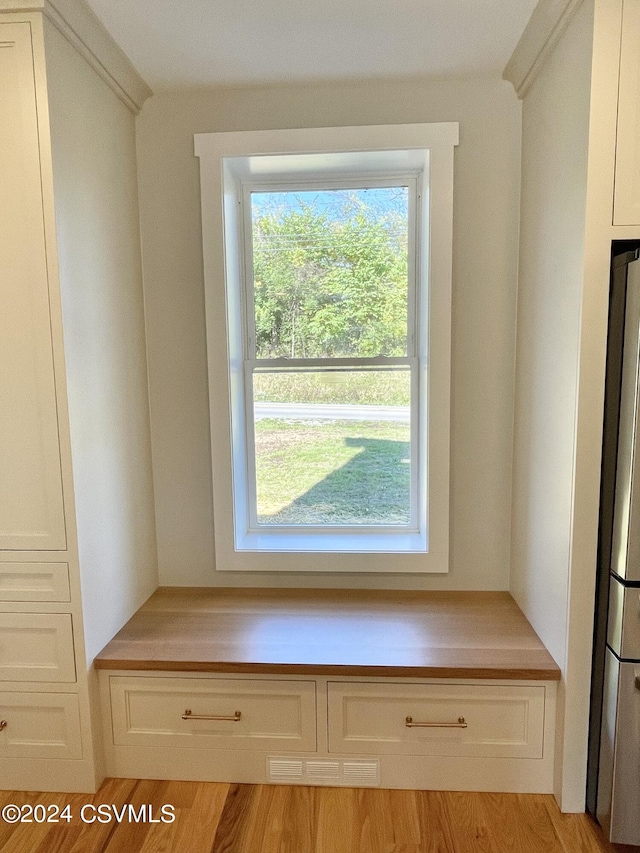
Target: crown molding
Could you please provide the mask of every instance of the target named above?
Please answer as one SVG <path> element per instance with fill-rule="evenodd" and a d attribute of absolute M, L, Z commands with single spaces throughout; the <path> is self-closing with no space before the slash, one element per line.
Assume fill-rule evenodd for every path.
<path fill-rule="evenodd" d="M 128 108 L 135 114 L 139 112 L 147 98 L 152 95 L 152 91 L 111 36 L 91 10 L 82 0 L 14 0 L 0 0 L 0 12 L 40 12 L 50 21 L 80 54 Z"/>
<path fill-rule="evenodd" d="M 539 0 L 529 21 L 503 73 L 503 78 L 512 84 L 519 98 L 523 98 L 545 63 L 547 58 L 561 37 L 583 0 Z"/>

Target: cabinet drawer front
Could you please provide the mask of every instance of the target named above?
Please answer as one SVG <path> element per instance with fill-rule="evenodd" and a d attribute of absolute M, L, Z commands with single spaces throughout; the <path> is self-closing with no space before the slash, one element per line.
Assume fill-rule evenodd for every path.
<path fill-rule="evenodd" d="M 257 750 L 277 748 L 293 751 L 316 751 L 315 683 L 224 679 L 137 678 L 113 677 L 110 682 L 114 743 L 124 745 L 154 745 L 198 748 L 207 747 Z M 228 717 L 232 719 L 182 719 L 187 710 L 194 717 Z M 240 712 L 240 719 L 234 720 L 235 712 Z"/>
<path fill-rule="evenodd" d="M 423 685 L 350 684 L 328 683 L 329 734 L 329 750 L 333 752 L 426 755 L 441 756 L 542 758 L 545 686 Z M 424 727 L 418 723 L 437 724 Z M 414 725 L 407 726 L 408 716 Z"/>
<path fill-rule="evenodd" d="M 68 563 L 36 563 L 2 562 L 0 566 L 0 601 L 47 601 L 66 602 L 70 601 Z"/>
<path fill-rule="evenodd" d="M 5 723 L 0 732 L 0 758 L 54 758 L 75 759 L 82 757 L 79 708 L 77 696 L 73 694 L 9 693 L 0 693 L 0 720 Z"/>
<path fill-rule="evenodd" d="M 29 681 L 72 682 L 76 679 L 71 618 L 70 614 L 43 614 L 5 613 L 0 615 L 0 680 L 9 681 Z"/>

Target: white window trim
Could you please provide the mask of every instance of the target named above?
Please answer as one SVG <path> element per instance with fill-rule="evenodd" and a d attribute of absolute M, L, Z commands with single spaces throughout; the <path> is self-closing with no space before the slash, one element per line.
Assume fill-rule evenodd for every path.
<path fill-rule="evenodd" d="M 458 141 L 457 123 L 425 124 L 197 134 L 195 138 L 196 155 L 200 158 L 203 247 L 212 447 L 216 568 L 223 571 L 416 573 L 447 572 L 449 559 L 449 472 L 452 226 L 453 212 L 453 150 Z M 422 237 L 427 251 L 421 252 L 419 277 L 428 283 L 427 334 L 419 356 L 430 367 L 420 375 L 420 395 L 428 413 L 425 502 L 418 512 L 428 517 L 428 540 L 417 541 L 415 533 L 366 531 L 353 536 L 330 529 L 326 532 L 287 534 L 253 533 L 236 549 L 236 532 L 247 525 L 233 511 L 233 476 L 246 479 L 243 459 L 232 457 L 232 447 L 244 447 L 242 424 L 244 403 L 241 350 L 242 324 L 232 320 L 241 316 L 241 288 L 232 288 L 226 295 L 225 276 L 241 280 L 242 249 L 233 245 L 233 234 L 238 233 L 237 181 L 223 178 L 231 162 L 245 171 L 245 179 L 278 178 L 288 169 L 297 177 L 313 179 L 315 165 L 323 161 L 322 174 L 329 168 L 352 177 L 353 152 L 358 152 L 363 175 L 373 163 L 373 176 L 379 176 L 386 160 L 400 173 L 421 160 L 428 163 L 422 197 L 430 232 Z M 231 406 L 240 408 L 231 417 Z M 309 169 L 300 175 L 301 164 Z M 321 155 L 305 159 L 304 154 Z"/>

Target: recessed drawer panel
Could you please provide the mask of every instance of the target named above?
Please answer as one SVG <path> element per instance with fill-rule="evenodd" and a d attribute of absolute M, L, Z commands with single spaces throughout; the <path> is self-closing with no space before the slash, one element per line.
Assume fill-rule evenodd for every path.
<path fill-rule="evenodd" d="M 293 751 L 316 751 L 315 683 L 229 679 L 147 678 L 111 677 L 110 682 L 114 743 L 122 745 L 149 745 L 201 748 L 224 748 L 256 750 L 278 748 Z"/>
<path fill-rule="evenodd" d="M 328 683 L 329 747 L 330 752 L 427 755 L 440 756 L 542 758 L 545 686 L 430 685 L 349 683 Z"/>
<path fill-rule="evenodd" d="M 0 680 L 9 681 L 29 681 L 72 682 L 76 679 L 71 618 L 70 614 L 47 614 L 3 613 L 0 617 Z"/>
<path fill-rule="evenodd" d="M 72 759 L 81 758 L 82 753 L 81 746 L 80 721 L 77 695 L 72 694 L 12 693 L 0 693 L 0 758 L 57 758 Z"/>
<path fill-rule="evenodd" d="M 48 601 L 65 602 L 70 601 L 68 563 L 40 563 L 2 562 L 0 566 L 0 601 Z"/>

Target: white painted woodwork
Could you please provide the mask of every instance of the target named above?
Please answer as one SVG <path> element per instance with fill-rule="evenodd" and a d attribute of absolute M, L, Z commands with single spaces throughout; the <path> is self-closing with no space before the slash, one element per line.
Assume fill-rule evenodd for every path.
<path fill-rule="evenodd" d="M 348 573 L 445 573 L 449 571 L 449 519 L 452 254 L 454 153 L 459 131 L 457 121 L 409 124 L 306 128 L 291 130 L 195 134 L 195 153 L 200 159 L 203 246 L 208 360 L 216 567 L 217 571 Z M 421 417 L 412 424 L 412 448 L 419 439 L 423 456 L 418 460 L 417 514 L 422 520 L 418 532 L 392 533 L 374 529 L 365 534 L 348 528 L 332 535 L 297 532 L 295 527 L 282 530 L 253 530 L 245 492 L 251 492 L 244 411 L 247 404 L 238 366 L 248 354 L 241 347 L 246 334 L 242 323 L 240 265 L 236 263 L 241 239 L 238 228 L 232 227 L 236 216 L 235 194 L 245 190 L 239 180 L 245 174 L 302 180 L 307 171 L 324 181 L 341 173 L 364 180 L 360 170 L 371 171 L 376 179 L 386 179 L 401 163 L 420 168 L 421 201 L 415 214 L 425 233 L 417 252 L 418 280 L 415 297 L 427 314 L 416 331 L 417 376 L 412 376 L 413 389 L 419 381 Z M 257 167 L 252 160 L 256 153 L 266 158 L 264 166 Z M 355 159 L 339 152 L 355 152 Z M 226 314 L 218 309 L 226 303 Z"/>
<path fill-rule="evenodd" d="M 328 682 L 329 735 L 329 752 L 486 757 L 542 758 L 545 693 L 544 686 L 488 686 L 451 684 L 407 685 Z M 467 728 L 429 727 L 407 727 L 406 719 L 409 715 L 414 722 L 456 723 L 463 718 Z"/>
<path fill-rule="evenodd" d="M 300 784 L 355 787 L 380 787 L 380 759 L 353 759 L 342 760 L 317 758 L 307 759 L 288 757 L 270 757 L 267 761 L 267 773 L 269 783 L 282 784 Z"/>
<path fill-rule="evenodd" d="M 261 784 L 273 782 L 273 763 L 288 773 L 291 784 L 319 785 L 348 783 L 349 774 L 358 772 L 357 762 L 376 764 L 376 775 L 366 783 L 391 788 L 544 793 L 552 791 L 553 775 L 556 685 L 552 682 L 504 682 L 490 687 L 495 697 L 502 691 L 500 703 L 492 705 L 493 714 L 506 713 L 507 722 L 497 722 L 500 733 L 495 743 L 484 742 L 484 752 L 473 745 L 455 754 L 419 747 L 410 752 L 397 747 L 397 741 L 378 739 L 346 742 L 346 749 L 334 751 L 335 737 L 342 735 L 331 708 L 332 695 L 355 696 L 358 690 L 375 701 L 369 713 L 370 731 L 376 728 L 376 716 L 384 719 L 385 703 L 406 692 L 411 696 L 438 695 L 438 691 L 465 696 L 466 709 L 475 716 L 475 708 L 469 708 L 469 697 L 481 696 L 486 685 L 480 681 L 360 679 L 290 677 L 282 680 L 266 676 L 240 676 L 232 680 L 221 674 L 171 673 L 144 676 L 125 672 L 112 674 L 103 670 L 99 674 L 101 692 L 106 771 L 109 776 L 195 780 Z M 272 738 L 273 748 L 261 733 L 249 741 L 249 748 L 224 732 L 185 735 L 180 729 L 184 703 L 175 697 L 188 696 L 193 714 L 203 706 L 195 703 L 213 692 L 220 697 L 231 683 L 242 694 L 255 687 L 277 704 L 283 690 L 290 695 L 312 690 L 317 701 L 317 738 L 310 735 L 305 746 L 295 739 Z M 524 702 L 530 715 L 525 725 L 531 748 L 515 742 L 522 731 L 522 706 Z M 225 712 L 243 709 L 231 703 L 219 708 Z M 485 734 L 496 732 L 496 723 L 486 723 Z M 217 726 L 236 727 L 241 723 L 226 722 Z M 498 742 L 505 731 L 511 743 Z M 299 779 L 290 778 L 298 766 Z M 532 758 L 520 757 L 530 751 Z M 197 724 L 206 728 L 210 723 Z"/>
<path fill-rule="evenodd" d="M 4 770 L 3 759 L 81 759 L 82 749 L 78 698 L 75 694 L 55 693 L 34 693 L 0 692 L 0 719 L 6 722 L 6 726 L 0 731 L 0 775 Z"/>
<path fill-rule="evenodd" d="M 551 54 L 555 46 L 561 39 L 573 15 L 584 0 L 539 0 L 503 73 L 503 77 L 513 85 L 518 96 L 522 99 Z"/>
<path fill-rule="evenodd" d="M 623 6 L 617 127 L 614 204 L 614 225 L 640 225 L 640 0 L 624 0 Z"/>
<path fill-rule="evenodd" d="M 0 680 L 32 682 L 75 682 L 76 676 L 73 648 L 73 639 L 71 614 L 0 613 Z"/>
<path fill-rule="evenodd" d="M 315 703 L 315 682 L 242 680 L 238 679 L 205 680 L 160 678 L 126 678 L 112 677 L 111 690 L 113 714 L 113 738 L 115 744 L 166 747 L 207 748 L 214 747 L 241 750 L 273 749 L 297 751 L 315 750 L 316 736 Z M 232 716 L 239 710 L 240 720 L 182 720 L 188 708 L 193 715 Z"/>
<path fill-rule="evenodd" d="M 45 601 L 70 602 L 69 571 L 68 563 L 4 562 L 0 564 L 0 601 L 39 602 Z"/>
<path fill-rule="evenodd" d="M 0 550 L 0 600 L 6 613 L 0 615 L 0 677 L 6 690 L 24 689 L 5 731 L 0 769 L 2 786 L 19 790 L 95 791 L 103 776 L 101 756 L 94 747 L 91 711 L 93 684 L 87 675 L 87 660 L 114 634 L 157 586 L 137 195 L 134 114 L 151 92 L 94 16 L 78 0 L 0 0 Z"/>
<path fill-rule="evenodd" d="M 0 140 L 0 254 L 0 386 L 2 393 L 0 412 L 0 433 L 2 440 L 0 491 L 0 549 L 56 550 L 65 548 L 66 542 L 49 308 L 47 256 L 43 226 L 43 208 L 34 71 L 30 23 L 0 23 L 0 114 L 3 120 Z"/>

